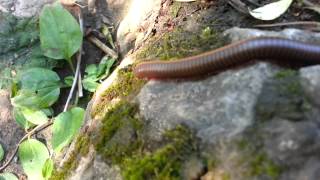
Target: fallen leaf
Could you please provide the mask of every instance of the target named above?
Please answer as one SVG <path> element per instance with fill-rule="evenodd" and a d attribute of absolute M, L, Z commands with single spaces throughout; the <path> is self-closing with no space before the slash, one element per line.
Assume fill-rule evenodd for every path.
<path fill-rule="evenodd" d="M 264 20 L 273 20 L 279 17 L 284 13 L 285 13 L 291 4 L 293 0 L 279 0 L 281 1 L 274 2 L 253 10 L 249 10 L 249 13 L 254 17 L 257 19 Z"/>

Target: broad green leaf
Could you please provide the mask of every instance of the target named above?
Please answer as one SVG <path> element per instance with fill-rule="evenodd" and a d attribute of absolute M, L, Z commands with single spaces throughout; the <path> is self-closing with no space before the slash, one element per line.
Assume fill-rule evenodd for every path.
<path fill-rule="evenodd" d="M 31 124 L 40 125 L 45 123 L 49 120 L 48 119 L 45 113 L 41 110 L 36 110 L 28 108 L 22 108 L 21 111 L 22 114 L 27 121 L 33 123 Z"/>
<path fill-rule="evenodd" d="M 41 109 L 42 112 L 47 116 L 52 116 L 54 112 L 52 108 L 44 108 L 46 109 Z"/>
<path fill-rule="evenodd" d="M 57 2 L 51 5 L 46 5 L 42 10 L 40 17 L 40 37 L 42 50 L 43 50 L 45 55 L 51 58 L 56 59 L 65 59 L 69 60 L 74 53 L 78 51 L 82 43 L 82 34 L 79 25 L 72 15 L 65 9 L 64 9 L 62 5 Z"/>
<path fill-rule="evenodd" d="M 14 174 L 6 172 L 7 173 L 0 173 L 0 180 L 18 180 L 18 179 Z"/>
<path fill-rule="evenodd" d="M 36 93 L 30 90 L 25 90 L 23 89 L 18 91 L 16 96 L 12 98 L 11 97 L 11 102 L 14 107 L 22 108 L 26 107 L 33 108 L 37 109 L 38 107 L 40 110 L 40 106 L 41 98 L 36 95 Z"/>
<path fill-rule="evenodd" d="M 273 20 L 277 18 L 287 11 L 293 0 L 279 0 L 279 1 L 268 4 L 259 8 L 253 10 L 249 10 L 249 13 L 254 17 L 257 19 L 264 20 Z"/>
<path fill-rule="evenodd" d="M 4 150 L 1 144 L 0 145 L 0 162 L 1 162 L 4 156 Z"/>
<path fill-rule="evenodd" d="M 91 92 L 95 92 L 96 88 L 98 87 L 99 83 L 96 82 L 98 79 L 94 77 L 90 76 L 89 77 L 85 77 L 82 82 L 83 86 L 83 88 Z"/>
<path fill-rule="evenodd" d="M 31 122 L 27 121 L 23 114 L 22 113 L 20 109 L 20 108 L 15 107 L 13 110 L 13 114 L 16 121 L 21 127 L 25 129 L 29 129 L 29 128 L 34 126 Z"/>
<path fill-rule="evenodd" d="M 51 177 L 54 166 L 53 160 L 49 158 L 50 159 L 47 159 L 43 167 L 42 171 L 42 175 L 46 180 L 50 178 Z"/>
<path fill-rule="evenodd" d="M 96 64 L 91 64 L 87 66 L 85 70 L 85 71 L 89 76 L 92 75 L 97 76 L 97 73 L 98 69 Z"/>
<path fill-rule="evenodd" d="M 40 68 L 31 68 L 24 71 L 18 75 L 18 82 L 20 86 L 20 91 L 16 97 L 14 97 L 16 106 L 25 106 L 29 108 L 45 108 L 49 107 L 56 102 L 59 97 L 60 91 L 60 83 L 59 85 L 60 80 L 59 76 L 55 72 L 48 69 Z M 30 100 L 28 102 L 24 102 L 26 97 Z"/>
<path fill-rule="evenodd" d="M 24 171 L 27 175 L 29 180 L 43 180 L 44 178 L 42 175 L 42 170 L 44 165 L 46 161 L 49 157 L 49 153 L 48 150 L 44 144 L 37 140 L 33 139 L 28 139 L 20 144 L 18 152 L 19 158 Z"/>
<path fill-rule="evenodd" d="M 83 123 L 84 115 L 85 111 L 81 108 L 76 107 L 69 110 L 70 111 L 60 113 L 55 119 L 53 125 L 53 129 L 52 146 L 55 152 L 60 152 L 63 147 L 69 144 L 75 135 L 79 130 L 80 128 Z"/>

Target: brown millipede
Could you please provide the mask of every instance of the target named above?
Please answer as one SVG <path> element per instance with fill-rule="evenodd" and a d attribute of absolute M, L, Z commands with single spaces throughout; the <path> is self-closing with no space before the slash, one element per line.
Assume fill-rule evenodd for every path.
<path fill-rule="evenodd" d="M 320 46 L 315 44 L 307 43 L 288 39 L 271 37 L 258 37 L 240 41 L 211 51 L 210 51 L 194 56 L 188 57 L 175 61 L 158 61 L 144 62 L 137 65 L 134 69 L 134 74 L 140 78 L 154 78 L 158 79 L 179 78 L 187 78 L 206 74 L 237 65 L 256 59 L 267 60 L 273 60 L 290 62 L 295 63 L 302 63 L 305 65 L 320 64 Z"/>

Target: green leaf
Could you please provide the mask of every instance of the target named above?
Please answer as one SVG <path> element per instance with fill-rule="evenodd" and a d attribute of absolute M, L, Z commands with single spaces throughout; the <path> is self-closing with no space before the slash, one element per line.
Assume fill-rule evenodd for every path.
<path fill-rule="evenodd" d="M 46 161 L 49 157 L 49 153 L 48 150 L 44 144 L 37 140 L 33 139 L 28 139 L 20 144 L 18 152 L 20 161 L 24 171 L 27 175 L 29 180 L 40 180 L 44 179 L 42 175 L 42 170 L 44 165 Z"/>
<path fill-rule="evenodd" d="M 94 75 L 92 76 L 97 76 L 98 69 L 96 64 L 91 64 L 87 66 L 85 70 L 85 71 L 89 76 Z"/>
<path fill-rule="evenodd" d="M 49 120 L 48 119 L 45 113 L 41 110 L 36 110 L 28 108 L 22 108 L 21 111 L 22 114 L 27 121 L 32 123 L 33 124 L 40 125 L 45 123 Z"/>
<path fill-rule="evenodd" d="M 0 180 L 18 180 L 18 179 L 14 174 L 10 173 L 0 173 Z"/>
<path fill-rule="evenodd" d="M 13 98 L 14 106 L 20 107 L 23 106 L 30 108 L 38 109 L 47 108 L 56 102 L 59 97 L 60 91 L 60 79 L 58 75 L 53 71 L 47 69 L 41 68 L 30 68 L 25 71 L 21 72 L 18 76 L 18 82 L 20 86 L 20 90 L 17 96 Z M 28 102 L 26 102 L 25 98 L 28 98 Z"/>
<path fill-rule="evenodd" d="M 75 107 L 68 111 L 60 114 L 55 118 L 53 125 L 53 129 L 52 146 L 55 152 L 60 152 L 63 147 L 69 144 L 75 135 L 79 130 L 81 126 L 83 123 L 83 119 L 85 111 L 81 108 Z"/>
<path fill-rule="evenodd" d="M 52 116 L 54 112 L 52 108 L 44 108 L 46 109 L 41 109 L 42 112 L 47 116 Z"/>
<path fill-rule="evenodd" d="M 27 129 L 32 128 L 30 127 L 36 126 L 34 125 L 28 121 L 26 119 L 22 113 L 20 109 L 21 108 L 16 108 L 16 106 L 13 110 L 13 114 L 16 121 L 22 128 Z"/>
<path fill-rule="evenodd" d="M 98 79 L 103 79 L 107 77 L 108 76 L 109 76 L 111 68 L 115 62 L 116 60 L 112 58 L 110 58 L 106 56 L 104 57 L 103 57 L 98 67 L 98 71 L 97 76 L 100 78 Z"/>
<path fill-rule="evenodd" d="M 99 83 L 96 82 L 98 79 L 94 77 L 90 76 L 89 77 L 85 77 L 82 82 L 83 86 L 83 88 L 91 92 L 95 92 L 96 88 L 98 87 Z"/>
<path fill-rule="evenodd" d="M 273 20 L 277 18 L 287 11 L 293 1 L 294 0 L 279 0 L 279 1 L 268 4 L 259 8 L 253 10 L 249 10 L 249 13 L 254 17 L 257 19 L 264 20 Z"/>
<path fill-rule="evenodd" d="M 1 162 L 4 156 L 4 150 L 1 144 L 0 145 L 0 162 Z"/>
<path fill-rule="evenodd" d="M 43 167 L 42 171 L 42 175 L 46 180 L 50 178 L 51 177 L 54 166 L 53 160 L 49 158 L 50 159 L 47 159 Z"/>
<path fill-rule="evenodd" d="M 64 9 L 62 5 L 57 2 L 51 5 L 46 5 L 42 10 L 40 17 L 40 37 L 42 50 L 43 50 L 45 55 L 51 58 L 56 59 L 65 59 L 69 60 L 74 53 L 78 51 L 82 43 L 82 34 L 79 25 L 72 15 L 68 11 Z"/>
<path fill-rule="evenodd" d="M 69 87 L 71 87 L 73 82 L 74 78 L 73 76 L 68 76 L 64 78 L 64 83 Z"/>
<path fill-rule="evenodd" d="M 40 105 L 41 99 L 33 91 L 27 90 L 21 90 L 19 91 L 18 91 L 16 96 L 12 98 L 11 97 L 11 102 L 14 107 L 22 108 L 26 107 L 33 108 L 37 109 L 38 107 L 40 110 Z"/>

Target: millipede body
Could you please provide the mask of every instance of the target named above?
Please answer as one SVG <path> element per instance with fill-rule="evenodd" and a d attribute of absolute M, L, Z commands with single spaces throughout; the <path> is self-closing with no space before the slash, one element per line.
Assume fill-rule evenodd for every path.
<path fill-rule="evenodd" d="M 176 61 L 154 61 L 139 63 L 134 69 L 135 75 L 140 78 L 158 79 L 181 78 L 185 78 L 199 76 L 226 69 L 233 66 L 243 64 L 255 59 L 260 60 L 266 60 L 285 61 L 291 63 L 297 63 L 305 65 L 320 64 L 320 47 L 319 45 L 292 40 L 282 38 L 268 37 L 259 37 L 240 41 L 223 47 L 194 56 L 187 57 Z"/>

